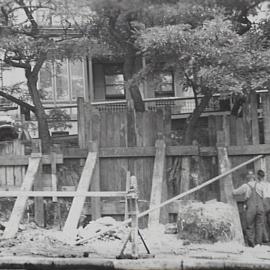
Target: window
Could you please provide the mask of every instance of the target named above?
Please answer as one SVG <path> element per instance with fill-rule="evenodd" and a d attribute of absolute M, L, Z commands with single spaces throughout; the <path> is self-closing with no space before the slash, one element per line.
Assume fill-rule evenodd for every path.
<path fill-rule="evenodd" d="M 164 72 L 160 73 L 159 78 L 159 82 L 156 89 L 155 94 L 156 97 L 169 97 L 174 96 L 174 82 L 173 73 L 168 71 L 169 72 Z"/>
<path fill-rule="evenodd" d="M 124 77 L 122 67 L 122 65 L 115 65 L 109 64 L 105 66 L 105 95 L 106 99 L 125 99 L 125 98 Z"/>
<path fill-rule="evenodd" d="M 76 101 L 77 97 L 84 97 L 84 66 L 82 61 L 73 61 L 66 60 L 62 62 L 59 61 L 52 63 L 49 62 L 45 63 L 40 72 L 39 85 L 42 95 L 42 100 L 50 102 L 69 102 Z"/>
<path fill-rule="evenodd" d="M 36 20 L 40 25 L 45 26 L 54 26 L 67 27 L 71 23 L 73 26 L 77 23 L 81 24 L 84 23 L 89 22 L 89 15 L 94 13 L 86 3 L 76 1 L 76 7 L 74 1 L 68 0 L 63 0 L 58 2 L 56 7 L 52 4 L 50 4 L 50 1 L 38 0 L 40 1 L 36 1 L 38 6 L 45 6 L 43 7 L 38 7 L 34 14 Z M 48 2 L 45 5 L 44 2 Z"/>

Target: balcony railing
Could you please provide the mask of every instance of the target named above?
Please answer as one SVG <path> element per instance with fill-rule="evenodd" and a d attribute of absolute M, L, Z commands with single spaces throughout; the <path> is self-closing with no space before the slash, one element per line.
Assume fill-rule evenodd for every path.
<path fill-rule="evenodd" d="M 146 110 L 151 111 L 156 111 L 159 109 L 170 108 L 172 115 L 188 114 L 192 113 L 196 106 L 195 97 L 165 97 L 163 98 L 147 98 L 143 100 L 145 104 Z M 91 103 L 94 108 L 101 112 L 122 112 L 128 109 L 128 100 L 118 100 L 116 101 L 100 101 Z M 233 105 L 232 98 L 221 99 L 220 95 L 215 95 L 211 98 L 207 108 L 203 111 L 207 113 L 222 112 L 231 111 Z M 264 90 L 257 92 L 257 102 L 259 111 L 262 107 L 263 93 L 268 92 Z M 56 107 L 63 109 L 70 109 L 74 110 L 71 113 L 76 115 L 77 105 L 76 103 L 64 106 L 62 105 Z M 47 110 L 55 108 L 55 106 L 51 107 L 46 106 Z M 198 97 L 198 103 L 202 99 L 202 95 Z"/>
<path fill-rule="evenodd" d="M 144 99 L 146 110 L 151 111 L 156 111 L 163 108 L 170 107 L 172 114 L 187 114 L 192 113 L 195 108 L 196 104 L 194 97 L 167 97 L 165 98 L 148 98 Z M 121 100 L 119 101 L 110 101 L 92 102 L 91 104 L 97 109 L 101 112 L 110 112 L 122 111 L 126 110 L 128 105 L 126 100 Z M 212 97 L 210 101 L 208 106 L 205 111 L 210 112 L 223 111 L 230 110 L 230 99 L 224 100 L 220 100 L 220 97 L 217 95 Z M 202 97 L 198 97 L 199 102 Z"/>
<path fill-rule="evenodd" d="M 92 105 L 93 106 L 101 112 L 121 112 L 126 110 L 127 108 L 127 100 L 119 100 L 117 101 L 107 101 L 93 102 L 91 103 Z"/>

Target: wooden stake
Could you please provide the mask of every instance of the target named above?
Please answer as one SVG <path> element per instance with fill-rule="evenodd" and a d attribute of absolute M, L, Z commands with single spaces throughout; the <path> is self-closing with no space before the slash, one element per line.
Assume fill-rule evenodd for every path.
<path fill-rule="evenodd" d="M 242 244 L 244 244 L 244 238 L 240 219 L 238 207 L 236 202 L 233 196 L 233 184 L 232 175 L 230 174 L 223 179 L 225 180 L 220 182 L 221 196 L 221 201 L 222 201 L 229 204 L 233 207 L 234 211 L 233 215 L 234 219 L 235 236 L 236 240 Z M 231 165 L 228 156 L 227 149 L 225 146 L 226 141 L 225 137 L 225 133 L 222 131 L 218 131 L 217 136 L 218 134 L 218 144 L 217 151 L 218 149 L 219 170 L 221 174 L 222 174 L 231 169 Z"/>
<path fill-rule="evenodd" d="M 165 154 L 166 146 L 164 140 L 157 140 L 156 143 L 156 153 L 155 158 L 153 175 L 152 182 L 152 188 L 150 202 L 150 208 L 160 204 L 161 203 L 162 195 L 162 186 L 164 178 L 165 166 L 165 159 L 166 155 Z M 160 214 L 160 209 L 155 210 L 157 211 L 152 212 L 149 216 L 148 226 L 154 226 L 159 224 Z"/>
<path fill-rule="evenodd" d="M 127 193 L 130 188 L 130 180 L 131 174 L 130 176 L 130 171 L 127 171 L 126 180 L 126 191 Z M 125 207 L 124 220 L 128 219 L 129 215 L 128 217 L 128 206 L 127 197 L 125 197 Z"/>
<path fill-rule="evenodd" d="M 27 200 L 28 199 L 27 195 L 22 195 L 17 198 L 17 199 L 14 205 L 10 218 L 4 231 L 3 237 L 4 239 L 11 238 L 15 236 L 18 230 L 19 226 L 19 224 L 23 216 L 25 208 L 26 208 Z M 39 171 L 41 164 L 41 157 L 32 157 L 29 159 L 29 163 L 27 171 L 21 187 L 21 191 L 30 191 L 31 189 L 37 174 L 39 173 Z"/>
<path fill-rule="evenodd" d="M 85 197 L 75 197 L 73 200 L 68 216 L 66 222 L 64 226 L 63 232 L 67 235 L 73 236 L 75 234 L 76 230 L 83 207 L 85 201 Z M 97 152 L 89 152 L 87 158 L 77 189 L 78 192 L 83 191 L 88 191 L 91 184 L 91 180 L 93 175 L 97 159 Z"/>
<path fill-rule="evenodd" d="M 35 208 L 35 222 L 41 227 L 45 227 L 45 216 L 44 201 L 42 197 L 37 197 L 39 198 L 35 198 L 34 202 Z M 42 157 L 41 140 L 33 140 L 32 143 L 32 152 L 31 156 L 34 157 Z M 41 174 L 42 174 L 42 165 L 40 165 L 41 167 L 37 174 L 36 172 L 34 184 L 34 190 L 42 190 L 43 186 Z"/>
<path fill-rule="evenodd" d="M 253 162 L 262 158 L 264 156 L 260 155 L 259 155 L 225 172 L 207 181 L 196 187 L 191 189 L 165 201 L 160 204 L 141 213 L 139 213 L 138 218 L 139 218 L 143 217 L 156 210 L 171 203 L 184 197 L 201 189 L 223 178 L 228 175 L 237 170 Z M 98 233 L 94 236 L 77 241 L 76 244 L 80 244 L 86 242 L 103 234 L 109 230 L 105 230 Z M 112 228 L 111 226 L 110 230 L 130 223 L 132 219 L 128 219 L 116 226 Z"/>

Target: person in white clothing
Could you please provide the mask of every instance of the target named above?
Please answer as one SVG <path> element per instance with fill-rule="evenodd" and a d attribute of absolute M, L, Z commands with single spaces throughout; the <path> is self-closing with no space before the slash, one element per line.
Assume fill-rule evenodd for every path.
<path fill-rule="evenodd" d="M 264 219 L 265 214 L 264 207 L 264 186 L 262 180 L 264 177 L 264 172 L 260 169 L 257 174 L 258 174 L 258 178 L 255 177 L 252 172 L 249 172 L 247 176 L 248 183 L 242 185 L 238 188 L 233 190 L 233 195 L 240 195 L 244 194 L 246 201 L 246 221 L 247 225 L 246 230 L 247 242 L 249 246 L 253 247 L 257 244 L 262 244 L 264 227 Z M 255 226 L 255 231 L 254 229 Z"/>

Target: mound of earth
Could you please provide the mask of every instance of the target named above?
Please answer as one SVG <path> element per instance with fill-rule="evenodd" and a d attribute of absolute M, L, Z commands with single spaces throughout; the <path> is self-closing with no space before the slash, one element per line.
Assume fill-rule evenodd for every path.
<path fill-rule="evenodd" d="M 206 203 L 199 202 L 193 201 L 188 201 L 180 205 L 179 210 L 177 224 L 179 237 L 182 239 L 188 240 L 192 242 L 209 243 L 214 243 L 220 241 L 225 241 L 227 242 L 233 240 L 235 235 L 233 223 L 233 217 L 234 209 L 230 205 L 220 202 L 214 200 Z"/>

